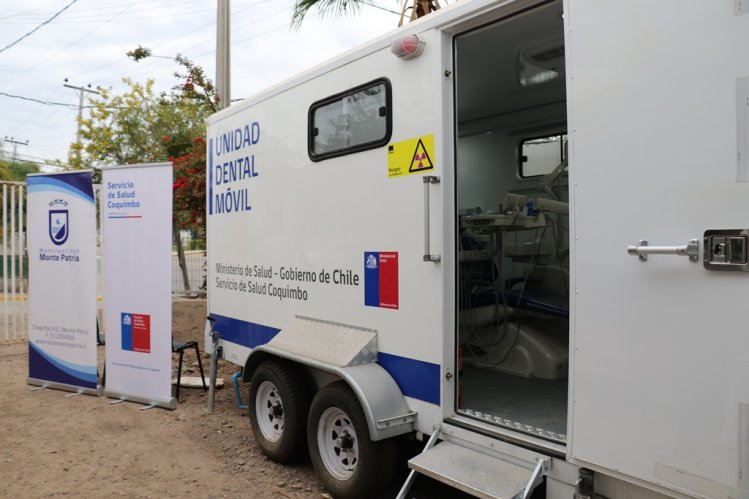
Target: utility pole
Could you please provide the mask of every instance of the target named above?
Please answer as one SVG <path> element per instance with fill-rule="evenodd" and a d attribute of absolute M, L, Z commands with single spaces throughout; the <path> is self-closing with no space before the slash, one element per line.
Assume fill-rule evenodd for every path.
<path fill-rule="evenodd" d="M 79 105 L 77 123 L 77 128 L 76 143 L 78 144 L 77 155 L 77 162 L 80 166 L 81 156 L 81 130 L 82 112 L 84 100 L 84 92 L 100 95 L 99 91 L 91 89 L 91 84 L 88 84 L 88 88 L 71 85 L 67 83 L 69 79 L 65 78 L 64 87 L 70 88 L 79 91 Z"/>
<path fill-rule="evenodd" d="M 231 63 L 230 48 L 230 0 L 218 0 L 217 9 L 217 35 L 216 58 L 216 88 L 220 100 L 218 104 L 219 109 L 224 109 L 230 105 L 230 67 Z"/>
<path fill-rule="evenodd" d="M 20 145 L 28 145 L 28 140 L 24 141 L 20 141 L 14 140 L 14 137 L 10 137 L 5 136 L 3 141 L 13 144 L 13 163 L 17 163 L 17 146 Z"/>

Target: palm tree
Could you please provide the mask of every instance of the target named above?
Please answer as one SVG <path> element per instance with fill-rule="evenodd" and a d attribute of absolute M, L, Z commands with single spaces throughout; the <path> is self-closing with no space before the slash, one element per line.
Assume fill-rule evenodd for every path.
<path fill-rule="evenodd" d="M 357 14 L 362 7 L 375 4 L 374 0 L 295 0 L 295 4 L 292 19 L 292 26 L 296 28 L 300 27 L 306 14 L 313 9 L 317 9 L 320 15 L 324 17 L 330 15 L 338 16 L 349 14 Z M 406 15 L 406 11 L 410 9 L 411 12 L 409 21 L 423 16 L 440 8 L 439 0 L 404 0 L 404 3 L 399 24 L 401 26 Z"/>
<path fill-rule="evenodd" d="M 411 10 L 409 22 L 424 16 L 441 8 L 439 0 L 413 0 L 410 6 L 408 0 L 405 0 L 402 10 L 400 20 L 398 26 L 402 26 L 407 10 Z"/>

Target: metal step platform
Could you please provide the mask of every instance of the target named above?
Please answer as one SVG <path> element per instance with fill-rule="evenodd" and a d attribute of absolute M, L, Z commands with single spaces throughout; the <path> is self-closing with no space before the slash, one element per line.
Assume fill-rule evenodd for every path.
<path fill-rule="evenodd" d="M 445 434 L 446 439 L 438 444 L 437 440 L 443 436 L 443 427 L 438 427 L 432 434 L 422 453 L 409 460 L 408 464 L 411 472 L 396 499 L 405 499 L 417 473 L 427 476 L 473 496 L 488 499 L 527 499 L 535 488 L 542 482 L 544 474 L 549 471 L 551 463 L 549 457 L 526 451 L 524 456 L 504 457 L 500 454 L 490 455 L 482 452 L 476 447 L 458 437 L 454 431 L 449 431 L 450 435 Z M 454 428 L 449 425 L 445 428 Z"/>

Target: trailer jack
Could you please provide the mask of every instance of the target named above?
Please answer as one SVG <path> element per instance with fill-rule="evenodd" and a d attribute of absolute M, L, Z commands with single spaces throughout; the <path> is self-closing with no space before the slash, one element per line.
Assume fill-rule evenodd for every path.
<path fill-rule="evenodd" d="M 222 347 L 219 345 L 220 333 L 214 331 L 215 320 L 216 319 L 209 315 L 207 319 L 210 325 L 210 334 L 212 342 L 212 350 L 210 364 L 209 395 L 208 400 L 208 411 L 211 415 L 214 411 L 215 393 L 217 374 L 217 365 L 219 356 L 220 356 Z"/>
<path fill-rule="evenodd" d="M 593 499 L 594 495 L 595 483 L 594 473 L 591 469 L 584 468 L 579 469 L 579 477 L 576 483 L 576 499 Z"/>

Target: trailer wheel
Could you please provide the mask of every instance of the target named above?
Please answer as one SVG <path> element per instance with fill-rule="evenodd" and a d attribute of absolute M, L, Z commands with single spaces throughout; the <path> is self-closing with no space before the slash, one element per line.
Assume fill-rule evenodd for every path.
<path fill-rule="evenodd" d="M 367 422 L 360 404 L 354 393 L 345 382 L 335 382 L 321 389 L 313 400 L 308 423 L 307 437 L 310 456 L 318 477 L 328 491 L 337 499 L 350 499 L 366 497 L 375 497 L 391 484 L 397 465 L 397 447 L 393 438 L 375 442 L 370 439 Z"/>
<path fill-rule="evenodd" d="M 265 361 L 255 371 L 250 382 L 249 407 L 249 414 L 252 430 L 258 445 L 263 453 L 276 462 L 285 463 L 299 459 L 305 454 L 306 444 L 304 436 L 306 419 L 310 402 L 310 396 L 302 377 L 292 367 L 273 361 Z"/>

